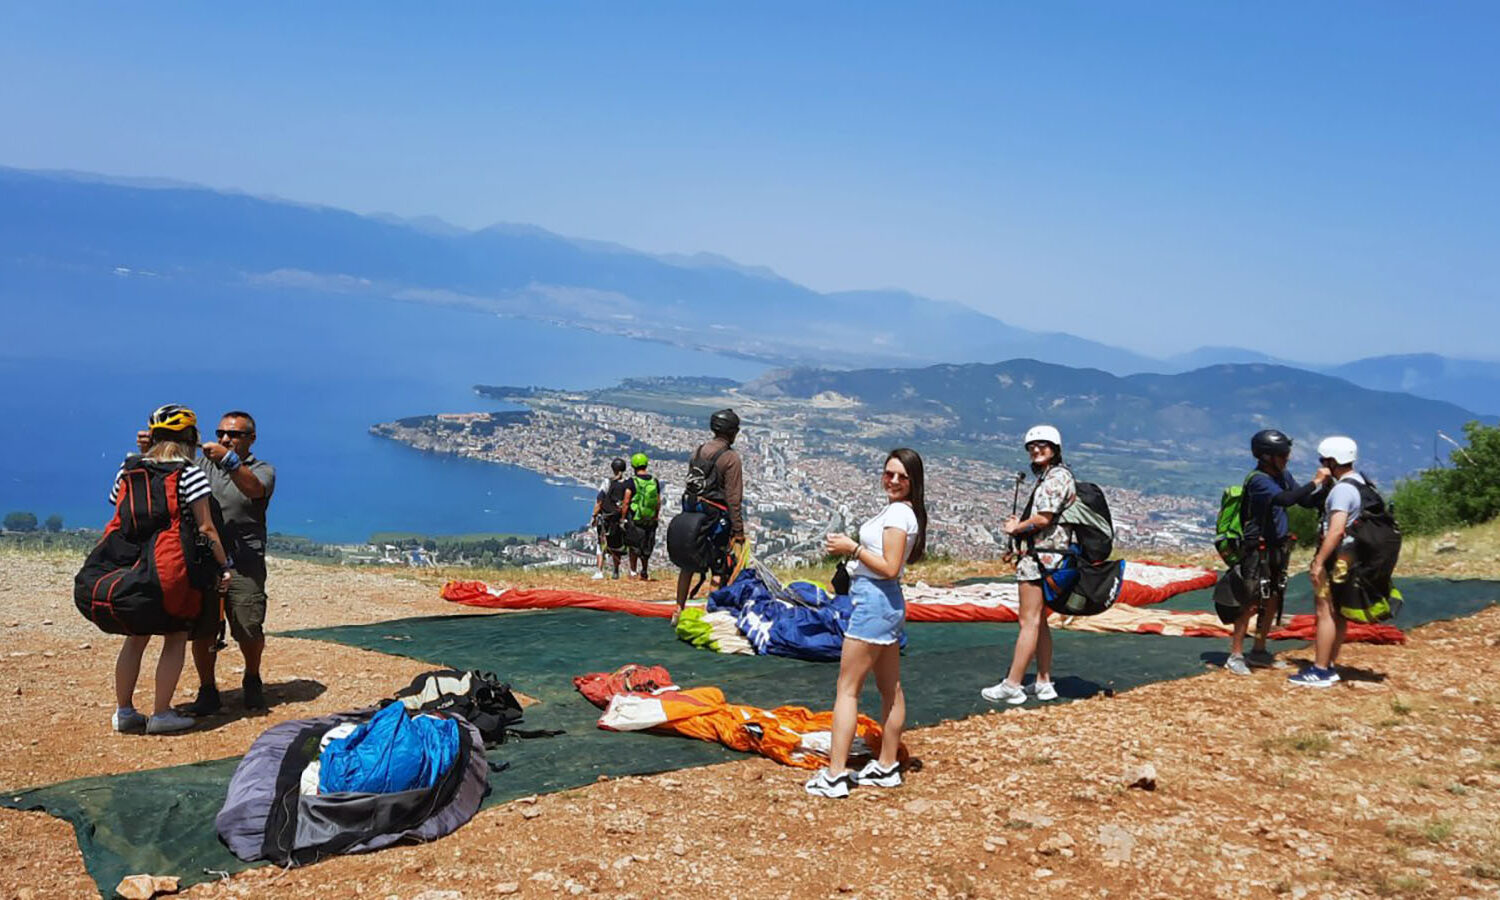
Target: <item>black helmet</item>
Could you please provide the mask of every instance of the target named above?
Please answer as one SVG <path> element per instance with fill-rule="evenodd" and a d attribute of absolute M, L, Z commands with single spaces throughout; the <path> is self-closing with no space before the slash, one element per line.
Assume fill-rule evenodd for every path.
<path fill-rule="evenodd" d="M 1292 440 L 1281 431 L 1274 429 L 1265 429 L 1253 435 L 1250 445 L 1253 456 L 1258 459 L 1268 456 L 1280 456 L 1289 454 L 1292 448 Z"/>
<path fill-rule="evenodd" d="M 625 460 L 621 458 L 616 458 L 612 460 L 611 467 L 614 473 L 622 473 L 627 469 L 627 464 Z"/>
<path fill-rule="evenodd" d="M 710 431 L 717 436 L 730 437 L 736 434 L 740 428 L 740 418 L 730 407 L 713 413 L 709 421 Z"/>

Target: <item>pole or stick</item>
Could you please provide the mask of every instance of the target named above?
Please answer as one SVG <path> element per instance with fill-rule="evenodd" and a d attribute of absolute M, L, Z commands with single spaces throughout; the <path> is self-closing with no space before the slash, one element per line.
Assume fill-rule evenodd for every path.
<path fill-rule="evenodd" d="M 1013 494 L 1013 500 L 1011 514 L 1012 517 L 1016 515 L 1017 511 L 1019 492 L 1020 487 L 1027 477 L 1025 471 L 1017 471 Z M 1013 535 L 1007 535 L 1008 541 L 1008 545 L 1006 555 L 1013 555 L 1015 551 L 1015 539 Z"/>

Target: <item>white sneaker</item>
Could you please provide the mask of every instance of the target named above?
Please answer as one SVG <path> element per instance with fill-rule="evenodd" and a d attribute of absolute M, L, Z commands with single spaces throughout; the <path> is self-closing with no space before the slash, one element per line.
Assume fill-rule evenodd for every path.
<path fill-rule="evenodd" d="M 179 714 L 171 709 L 166 712 L 152 715 L 145 725 L 146 734 L 164 734 L 180 732 L 191 728 L 196 724 L 194 719 Z"/>
<path fill-rule="evenodd" d="M 605 576 L 603 572 L 596 569 L 591 577 L 591 580 L 603 580 Z"/>
<path fill-rule="evenodd" d="M 1237 675 L 1247 676 L 1251 674 L 1250 669 L 1244 656 L 1239 654 L 1229 655 L 1223 667 L 1231 673 Z"/>
<path fill-rule="evenodd" d="M 1027 694 L 1021 687 L 1003 680 L 996 684 L 982 689 L 981 694 L 983 698 L 991 702 L 1005 702 L 1011 705 L 1019 705 L 1026 702 Z"/>
<path fill-rule="evenodd" d="M 1051 681 L 1042 682 L 1038 681 L 1025 687 L 1026 692 L 1033 695 L 1040 701 L 1050 701 L 1058 698 L 1058 694 L 1054 685 Z"/>
<path fill-rule="evenodd" d="M 844 798 L 848 796 L 853 783 L 852 774 L 847 771 L 837 776 L 830 776 L 827 769 L 823 767 L 810 780 L 805 783 L 805 789 L 809 794 L 831 798 Z"/>
<path fill-rule="evenodd" d="M 902 785 L 902 779 L 899 762 L 888 769 L 882 769 L 877 760 L 870 760 L 854 777 L 855 783 L 859 785 L 871 785 L 879 787 L 896 787 Z"/>
<path fill-rule="evenodd" d="M 121 733 L 141 733 L 145 731 L 147 724 L 147 717 L 132 708 L 128 708 L 123 710 L 117 709 L 112 716 L 112 724 L 114 731 Z"/>

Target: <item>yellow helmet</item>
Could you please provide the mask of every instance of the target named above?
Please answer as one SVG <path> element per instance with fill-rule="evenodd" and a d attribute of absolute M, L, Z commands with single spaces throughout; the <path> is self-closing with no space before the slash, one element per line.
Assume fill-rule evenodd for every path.
<path fill-rule="evenodd" d="M 148 427 L 153 431 L 160 430 L 178 432 L 197 427 L 197 419 L 195 413 L 189 408 L 174 404 L 168 404 L 157 409 L 149 416 Z"/>

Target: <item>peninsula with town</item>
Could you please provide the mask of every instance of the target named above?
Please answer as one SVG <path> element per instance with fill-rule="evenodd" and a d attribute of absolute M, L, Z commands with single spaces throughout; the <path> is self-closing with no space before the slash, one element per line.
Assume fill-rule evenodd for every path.
<path fill-rule="evenodd" d="M 549 478 L 597 488 L 613 459 L 644 451 L 665 488 L 668 514 L 683 483 L 691 450 L 708 437 L 705 424 L 711 410 L 732 405 L 745 421 L 737 446 L 746 462 L 746 513 L 757 557 L 776 565 L 798 565 L 823 558 L 823 535 L 847 529 L 877 511 L 871 477 L 886 450 L 907 442 L 921 447 L 928 460 L 932 546 L 936 553 L 969 559 L 993 558 L 1005 551 L 999 525 L 1018 497 L 1024 505 L 1029 486 L 1017 485 L 1024 463 L 1017 443 L 999 434 L 965 435 L 941 416 L 908 411 L 829 390 L 805 398 L 777 389 L 767 379 L 748 384 L 714 378 L 659 377 L 630 379 L 610 388 L 582 392 L 531 387 L 476 386 L 481 398 L 523 406 L 523 411 L 436 413 L 376 424 L 371 432 L 425 451 L 523 467 Z M 1148 491 L 1107 483 L 1103 477 L 1122 542 L 1141 548 L 1175 549 L 1204 546 L 1211 541 L 1213 509 L 1206 496 Z M 510 562 L 528 566 L 591 565 L 594 536 L 583 527 L 575 533 L 514 545 L 503 550 Z M 1080 456 L 1110 456 L 1098 445 Z"/>

